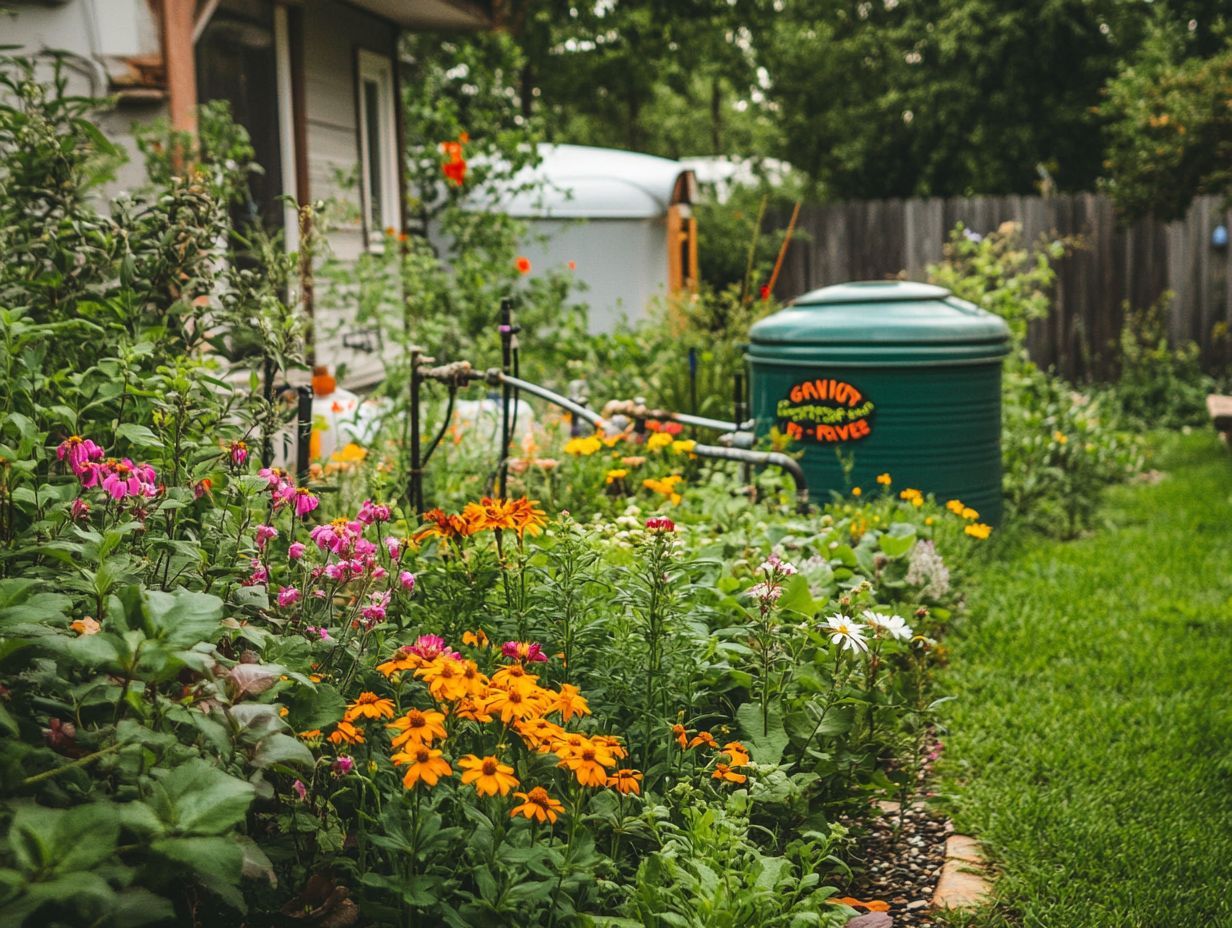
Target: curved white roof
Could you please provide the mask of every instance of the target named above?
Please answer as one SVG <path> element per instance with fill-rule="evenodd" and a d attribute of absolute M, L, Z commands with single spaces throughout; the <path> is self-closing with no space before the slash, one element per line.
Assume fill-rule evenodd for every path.
<path fill-rule="evenodd" d="M 572 145 L 540 145 L 541 161 L 537 166 L 519 171 L 504 188 L 513 192 L 506 195 L 497 193 L 496 200 L 503 211 L 520 218 L 651 218 L 665 215 L 669 206 L 677 200 L 688 202 L 692 199 L 695 183 L 692 172 L 680 163 L 669 159 L 621 150 Z M 536 188 L 530 191 L 518 190 L 529 185 Z"/>

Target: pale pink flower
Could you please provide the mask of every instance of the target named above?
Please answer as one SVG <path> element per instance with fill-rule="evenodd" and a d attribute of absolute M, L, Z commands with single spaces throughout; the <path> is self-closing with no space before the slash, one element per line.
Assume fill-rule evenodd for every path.
<path fill-rule="evenodd" d="M 280 588 L 277 598 L 277 603 L 280 608 L 286 608 L 294 604 L 300 600 L 301 594 L 297 588 L 284 586 Z"/>
<path fill-rule="evenodd" d="M 414 590 L 416 583 L 416 576 L 410 571 L 403 570 L 399 574 L 398 579 L 403 590 L 409 593 Z"/>
<path fill-rule="evenodd" d="M 272 525 L 263 524 L 258 526 L 255 532 L 256 547 L 260 550 L 264 549 L 268 541 L 278 537 L 279 531 Z"/>
<path fill-rule="evenodd" d="M 300 542 L 293 542 L 288 549 L 288 558 L 292 560 L 297 560 L 302 557 L 306 550 L 306 546 Z"/>

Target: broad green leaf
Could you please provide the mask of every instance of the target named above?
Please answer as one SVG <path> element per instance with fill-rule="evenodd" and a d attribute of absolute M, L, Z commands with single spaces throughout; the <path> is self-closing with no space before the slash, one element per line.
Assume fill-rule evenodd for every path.
<path fill-rule="evenodd" d="M 744 736 L 745 744 L 749 748 L 753 760 L 760 764 L 778 764 L 789 740 L 783 725 L 781 713 L 777 706 L 770 705 L 768 715 L 768 724 L 764 725 L 760 703 L 750 702 L 741 705 L 736 712 L 736 719 Z"/>
<path fill-rule="evenodd" d="M 178 766 L 158 783 L 169 801 L 172 818 L 169 824 L 182 834 L 219 835 L 242 821 L 255 795 L 255 788 L 247 782 L 227 775 L 202 759 L 193 759 Z"/>

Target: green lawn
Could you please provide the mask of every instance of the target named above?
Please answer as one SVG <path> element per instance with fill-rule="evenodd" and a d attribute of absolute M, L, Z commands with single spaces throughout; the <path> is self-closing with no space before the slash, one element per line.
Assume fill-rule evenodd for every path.
<path fill-rule="evenodd" d="M 1213 436 L 1204 433 L 1169 442 L 1156 463 L 1167 475 L 1156 485 L 1125 486 L 1111 493 L 1104 513 L 1110 526 L 1074 543 L 1005 537 L 999 557 L 980 568 L 969 616 L 951 638 L 954 660 L 940 688 L 958 698 L 944 707 L 947 734 L 942 789 L 955 812 L 958 829 L 980 835 L 998 869 L 997 906 L 973 918 L 972 925 L 1065 928 L 1156 926 L 1232 926 L 1232 458 Z"/>

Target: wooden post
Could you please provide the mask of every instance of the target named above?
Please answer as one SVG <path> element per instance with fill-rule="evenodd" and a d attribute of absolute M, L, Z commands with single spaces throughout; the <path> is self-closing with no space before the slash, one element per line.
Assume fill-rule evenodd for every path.
<path fill-rule="evenodd" d="M 162 0 L 162 44 L 169 100 L 169 114 L 173 130 L 189 133 L 195 138 L 197 131 L 197 93 L 193 36 L 195 5 L 194 0 Z"/>

